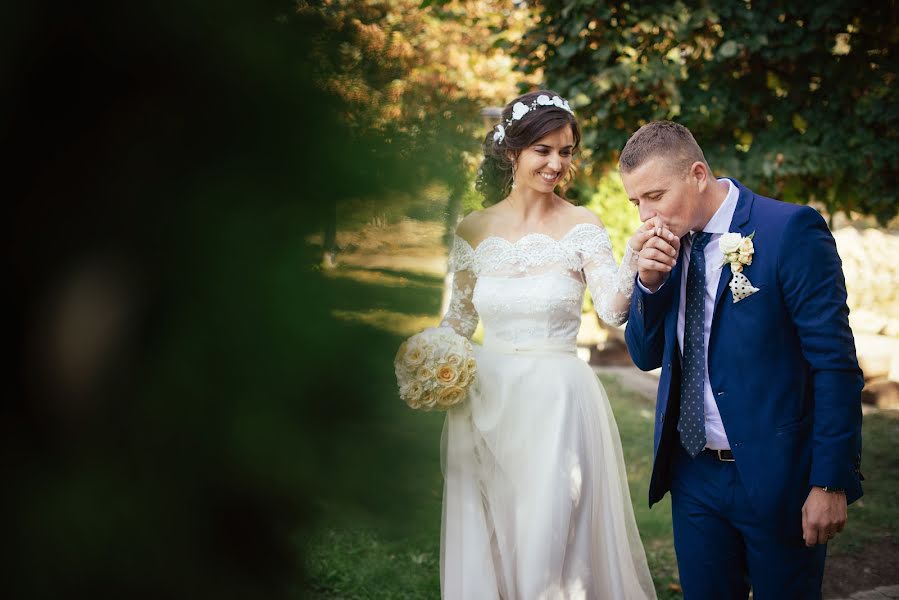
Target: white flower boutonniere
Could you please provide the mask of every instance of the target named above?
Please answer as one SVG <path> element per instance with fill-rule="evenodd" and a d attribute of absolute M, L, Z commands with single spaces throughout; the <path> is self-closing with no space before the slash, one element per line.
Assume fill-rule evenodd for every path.
<path fill-rule="evenodd" d="M 734 304 L 756 292 L 760 289 L 754 287 L 743 272 L 744 267 L 751 265 L 755 250 L 752 240 L 756 232 L 745 237 L 738 233 L 725 233 L 719 240 L 719 247 L 723 255 L 723 261 L 722 266 L 729 264 L 733 275 L 729 284 L 732 294 Z"/>

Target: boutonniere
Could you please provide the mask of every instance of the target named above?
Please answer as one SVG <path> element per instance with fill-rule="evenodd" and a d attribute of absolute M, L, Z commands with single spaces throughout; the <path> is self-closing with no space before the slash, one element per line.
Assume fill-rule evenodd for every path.
<path fill-rule="evenodd" d="M 744 267 L 751 265 L 755 250 L 752 240 L 756 232 L 754 232 L 748 236 L 744 237 L 739 233 L 726 233 L 719 239 L 719 247 L 723 255 L 722 267 L 729 264 L 733 275 L 729 285 L 731 290 L 734 304 L 760 290 L 754 287 L 743 272 Z"/>

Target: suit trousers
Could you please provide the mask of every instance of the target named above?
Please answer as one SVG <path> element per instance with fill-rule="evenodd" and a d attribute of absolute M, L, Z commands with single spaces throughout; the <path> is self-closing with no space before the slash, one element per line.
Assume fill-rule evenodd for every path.
<path fill-rule="evenodd" d="M 783 530 L 763 521 L 754 511 L 739 475 L 736 463 L 721 461 L 713 454 L 704 451 L 692 460 L 679 444 L 673 452 L 671 495 L 675 550 L 685 600 L 746 600 L 751 586 L 754 600 L 820 600 L 826 549 L 825 545 L 806 547 L 802 538 L 786 537 Z"/>

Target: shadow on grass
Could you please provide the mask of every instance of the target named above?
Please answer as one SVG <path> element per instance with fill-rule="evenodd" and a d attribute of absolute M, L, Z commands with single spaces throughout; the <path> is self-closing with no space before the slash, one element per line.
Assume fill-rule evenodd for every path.
<path fill-rule="evenodd" d="M 316 292 L 326 294 L 333 299 L 332 308 L 336 310 L 365 311 L 384 309 L 394 312 L 412 315 L 435 314 L 440 310 L 442 282 L 441 278 L 405 271 L 395 271 L 387 269 L 353 269 L 358 271 L 383 274 L 415 282 L 420 285 L 405 286 L 401 287 L 370 282 L 361 281 L 357 278 L 330 275 L 322 278 L 322 289 Z"/>

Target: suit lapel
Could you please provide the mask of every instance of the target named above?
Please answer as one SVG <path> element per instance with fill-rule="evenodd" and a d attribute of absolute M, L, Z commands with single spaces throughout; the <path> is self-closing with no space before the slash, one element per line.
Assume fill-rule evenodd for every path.
<path fill-rule="evenodd" d="M 736 180 L 732 180 L 739 190 L 739 195 L 738 199 L 729 229 L 730 232 L 736 232 L 745 236 L 753 232 L 747 230 L 753 202 L 753 193 L 748 189 L 744 187 Z M 714 315 L 713 318 L 717 317 L 722 299 L 726 295 L 725 291 L 732 277 L 732 273 L 729 267 L 723 267 L 719 280 L 716 294 Z"/>

